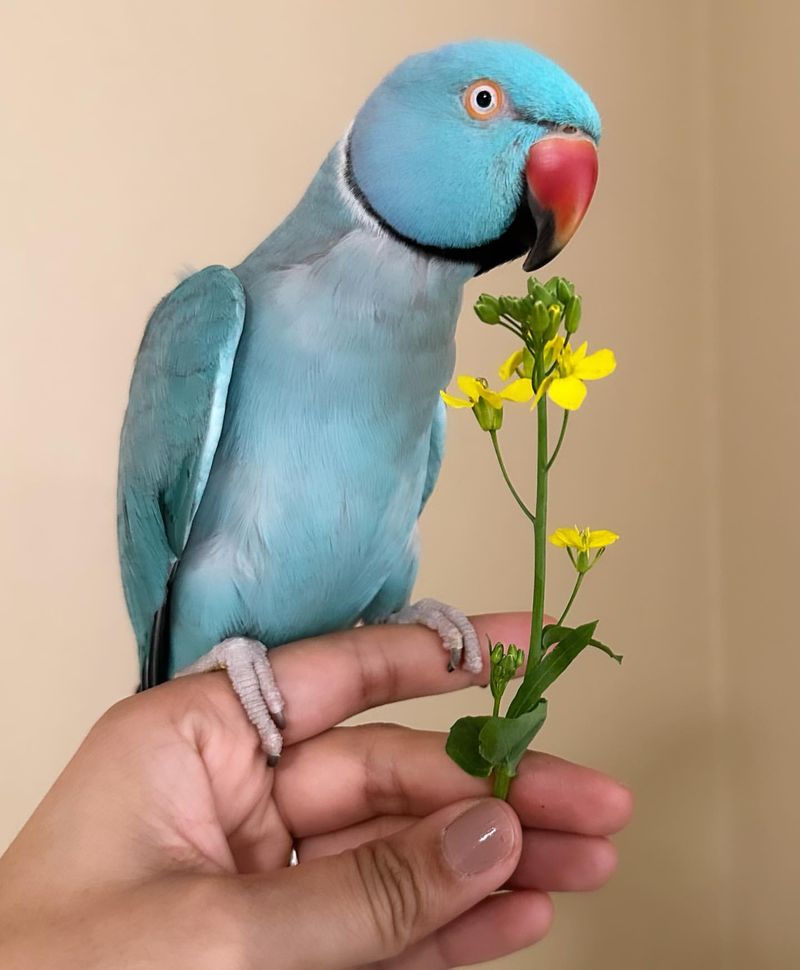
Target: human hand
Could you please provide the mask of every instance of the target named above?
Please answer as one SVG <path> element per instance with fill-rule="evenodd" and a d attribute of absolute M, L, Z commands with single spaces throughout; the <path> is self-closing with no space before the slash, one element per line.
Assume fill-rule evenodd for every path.
<path fill-rule="evenodd" d="M 103 716 L 0 862 L 0 964 L 5 968 L 169 968 L 173 970 L 255 970 L 268 967 L 325 970 L 379 963 L 388 970 L 443 968 L 488 960 L 532 944 L 546 934 L 552 914 L 548 891 L 596 889 L 614 869 L 615 851 L 605 837 L 626 824 L 631 810 L 629 792 L 599 773 L 536 752 L 525 756 L 508 805 L 488 797 L 488 782 L 465 775 L 444 753 L 444 735 L 390 725 L 334 726 L 354 713 L 391 701 L 458 689 L 486 679 L 460 670 L 450 673 L 437 661 L 438 637 L 422 627 L 365 627 L 281 647 L 270 656 L 287 705 L 286 750 L 277 769 L 268 768 L 255 733 L 223 673 L 185 677 L 121 702 Z M 528 638 L 529 614 L 496 614 L 474 620 L 479 636 L 522 643 Z M 286 865 L 295 844 L 301 865 Z"/>

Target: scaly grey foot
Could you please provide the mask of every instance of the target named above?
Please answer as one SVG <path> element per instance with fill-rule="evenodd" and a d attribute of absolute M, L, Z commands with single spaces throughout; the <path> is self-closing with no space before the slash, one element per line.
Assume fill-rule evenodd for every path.
<path fill-rule="evenodd" d="M 459 609 L 431 598 L 426 598 L 408 606 L 389 616 L 385 622 L 392 624 L 421 624 L 437 632 L 441 637 L 443 646 L 450 654 L 449 669 L 453 670 L 463 662 L 463 667 L 474 674 L 482 670 L 482 656 L 477 633 L 466 615 Z"/>
<path fill-rule="evenodd" d="M 177 676 L 220 670 L 225 670 L 247 716 L 258 732 L 263 749 L 271 766 L 277 764 L 283 745 L 280 729 L 285 726 L 283 699 L 277 685 L 264 645 L 256 640 L 245 637 L 231 637 L 221 642 L 197 661 L 178 672 Z"/>

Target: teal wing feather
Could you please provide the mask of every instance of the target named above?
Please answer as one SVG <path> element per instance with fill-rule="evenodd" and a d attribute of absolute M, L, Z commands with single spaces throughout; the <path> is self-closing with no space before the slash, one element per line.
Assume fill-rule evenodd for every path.
<path fill-rule="evenodd" d="M 245 294 L 238 276 L 223 266 L 211 266 L 187 278 L 158 304 L 149 321 L 136 360 L 121 437 L 117 505 L 119 551 L 125 595 L 142 660 L 147 651 L 155 615 L 164 603 L 169 576 L 185 547 L 194 517 L 205 489 L 222 428 L 229 385 L 245 317 Z"/>
<path fill-rule="evenodd" d="M 420 513 L 425 506 L 437 482 L 443 458 L 444 452 L 446 425 L 446 408 L 444 401 L 439 398 L 431 429 L 430 446 L 426 477 L 421 502 Z"/>

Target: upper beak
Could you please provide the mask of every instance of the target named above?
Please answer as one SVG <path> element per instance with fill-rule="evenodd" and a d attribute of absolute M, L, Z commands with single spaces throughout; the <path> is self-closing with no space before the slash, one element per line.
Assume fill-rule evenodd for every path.
<path fill-rule="evenodd" d="M 536 270 L 554 258 L 574 235 L 588 208 L 594 192 L 598 171 L 597 151 L 594 142 L 585 136 L 578 137 L 555 134 L 542 138 L 531 147 L 526 161 L 526 178 L 528 190 L 528 202 L 537 230 L 536 240 L 529 252 L 523 267 L 526 272 Z"/>

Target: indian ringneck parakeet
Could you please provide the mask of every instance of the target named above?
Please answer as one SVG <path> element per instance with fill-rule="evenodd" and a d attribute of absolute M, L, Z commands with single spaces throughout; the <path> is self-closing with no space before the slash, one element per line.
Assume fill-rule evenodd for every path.
<path fill-rule="evenodd" d="M 408 606 L 418 560 L 417 520 L 436 482 L 442 457 L 445 420 L 440 394 L 454 371 L 454 329 L 466 280 L 527 252 L 525 270 L 539 268 L 558 253 L 577 228 L 591 199 L 597 172 L 598 113 L 582 88 L 551 60 L 518 44 L 475 40 L 446 46 L 405 59 L 372 93 L 288 217 L 237 267 L 210 266 L 188 277 L 158 304 L 147 325 L 135 365 L 121 439 L 118 490 L 118 536 L 124 588 L 142 663 L 142 688 L 183 672 L 225 668 L 272 761 L 280 754 L 283 706 L 266 651 L 286 642 L 352 626 L 359 621 L 424 623 L 439 632 L 454 663 L 479 671 L 482 657 L 475 633 L 462 611 L 430 599 Z"/>

